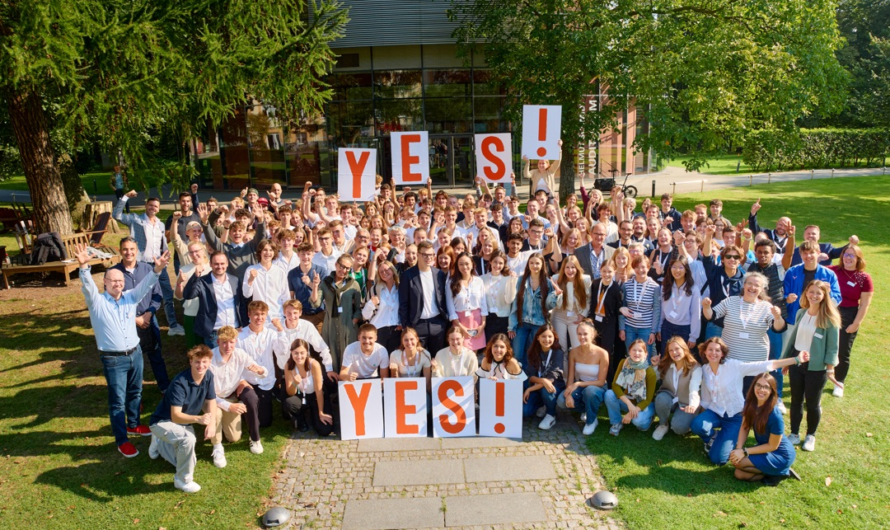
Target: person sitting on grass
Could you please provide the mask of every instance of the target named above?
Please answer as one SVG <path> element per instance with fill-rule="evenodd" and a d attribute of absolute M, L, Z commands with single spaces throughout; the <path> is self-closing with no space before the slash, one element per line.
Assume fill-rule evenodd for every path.
<path fill-rule="evenodd" d="M 701 368 L 690 352 L 687 341 L 681 336 L 674 336 L 666 341 L 666 353 L 662 358 L 658 367 L 662 384 L 655 397 L 655 409 L 660 422 L 653 434 L 653 439 L 660 441 L 670 429 L 681 436 L 689 432 L 691 423 L 699 406 L 702 373 Z"/>
<path fill-rule="evenodd" d="M 738 479 L 751 482 L 760 481 L 769 486 L 776 486 L 783 480 L 789 477 L 801 480 L 800 476 L 791 467 L 797 455 L 794 447 L 784 433 L 783 413 L 776 406 L 779 400 L 776 379 L 766 372 L 756 377 L 748 392 L 742 414 L 742 423 L 735 449 L 729 455 L 730 461 L 735 468 L 734 476 Z M 749 448 L 744 447 L 751 429 L 753 429 L 757 445 Z"/>
<path fill-rule="evenodd" d="M 624 426 L 631 423 L 642 431 L 648 430 L 654 417 L 654 409 L 653 398 L 655 393 L 656 379 L 656 373 L 649 364 L 647 354 L 648 350 L 646 342 L 641 339 L 635 339 L 628 348 L 628 357 L 620 361 L 616 369 L 615 376 L 611 389 L 605 393 L 605 402 L 609 416 L 611 427 L 609 433 L 617 437 Z"/>
<path fill-rule="evenodd" d="M 210 370 L 213 354 L 207 345 L 198 345 L 189 350 L 188 355 L 190 367 L 174 377 L 150 421 L 152 437 L 148 455 L 154 460 L 161 456 L 176 467 L 174 478 L 174 487 L 186 493 L 194 493 L 202 489 L 194 480 L 196 436 L 192 424 L 205 425 L 204 439 L 213 439 L 216 432 L 216 420 L 217 408 L 213 374 Z"/>

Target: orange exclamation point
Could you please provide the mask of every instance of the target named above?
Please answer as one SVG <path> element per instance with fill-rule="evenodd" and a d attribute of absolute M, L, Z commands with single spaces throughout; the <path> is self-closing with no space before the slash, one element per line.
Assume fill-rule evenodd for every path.
<path fill-rule="evenodd" d="M 540 142 L 546 142 L 547 122 L 547 109 L 542 107 L 539 111 L 539 125 L 538 138 Z M 537 149 L 537 153 L 540 157 L 544 157 L 546 153 L 546 149 L 542 146 Z"/>
<path fill-rule="evenodd" d="M 503 417 L 505 414 L 505 383 L 495 383 L 496 387 L 495 398 L 495 417 Z M 506 427 L 503 423 L 496 423 L 494 426 L 494 431 L 499 434 L 504 434 Z"/>

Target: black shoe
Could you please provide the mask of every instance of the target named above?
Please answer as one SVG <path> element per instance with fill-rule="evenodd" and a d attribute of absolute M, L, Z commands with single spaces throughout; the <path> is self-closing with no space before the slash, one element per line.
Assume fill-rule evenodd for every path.
<path fill-rule="evenodd" d="M 297 421 L 297 428 L 299 432 L 306 432 L 309 430 L 309 426 L 307 420 L 302 414 L 298 416 Z"/>
<path fill-rule="evenodd" d="M 799 481 L 803 481 L 800 475 L 792 468 L 790 468 L 789 471 L 789 476 Z"/>
<path fill-rule="evenodd" d="M 782 481 L 789 477 L 787 476 L 781 476 L 767 475 L 760 481 L 765 485 L 771 487 L 775 487 L 779 485 Z"/>

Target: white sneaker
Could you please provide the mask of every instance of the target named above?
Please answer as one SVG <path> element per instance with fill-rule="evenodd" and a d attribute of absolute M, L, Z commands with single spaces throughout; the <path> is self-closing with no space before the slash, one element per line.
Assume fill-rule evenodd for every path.
<path fill-rule="evenodd" d="M 814 451 L 815 447 L 816 440 L 814 435 L 807 435 L 801 447 L 804 451 Z"/>
<path fill-rule="evenodd" d="M 546 414 L 542 421 L 539 423 L 538 427 L 543 430 L 549 430 L 554 426 L 556 422 L 556 418 L 552 415 Z"/>
<path fill-rule="evenodd" d="M 582 429 L 582 433 L 587 436 L 593 434 L 598 425 L 598 419 L 595 419 L 593 423 L 589 424 L 585 424 L 584 428 Z"/>
<path fill-rule="evenodd" d="M 786 415 L 788 413 L 787 410 L 786 406 L 784 405 L 783 401 L 779 400 L 777 404 L 778 409 L 782 415 Z"/>
<path fill-rule="evenodd" d="M 259 440 L 256 441 L 250 440 L 249 443 L 250 452 L 254 454 L 262 454 L 264 450 L 261 441 Z"/>
<path fill-rule="evenodd" d="M 669 429 L 669 425 L 660 425 L 654 430 L 652 438 L 657 441 L 662 440 L 667 433 Z"/>
<path fill-rule="evenodd" d="M 542 406 L 537 409 L 536 413 L 536 417 L 541 418 L 543 418 L 546 414 L 546 406 Z"/>
<path fill-rule="evenodd" d="M 587 413 L 582 413 L 580 417 L 581 422 L 585 424 L 586 424 L 587 417 Z"/>
<path fill-rule="evenodd" d="M 183 325 L 177 324 L 169 327 L 168 332 L 168 336 L 185 336 L 185 331 Z"/>
<path fill-rule="evenodd" d="M 794 433 L 788 435 L 788 439 L 791 444 L 796 446 L 800 444 L 800 439 L 798 434 Z"/>
<path fill-rule="evenodd" d="M 158 446 L 159 442 L 157 437 L 152 434 L 151 436 L 151 440 L 148 452 L 150 458 L 154 460 L 160 456 Z"/>
<path fill-rule="evenodd" d="M 619 422 L 620 423 L 612 424 L 610 428 L 609 434 L 614 436 L 618 436 L 623 427 L 623 423 Z"/>
<path fill-rule="evenodd" d="M 174 477 L 174 486 L 178 489 L 186 493 L 194 493 L 198 492 L 201 488 L 196 482 L 192 481 L 187 483 L 183 483 Z"/>
<path fill-rule="evenodd" d="M 215 446 L 211 454 L 214 466 L 218 468 L 226 468 L 227 462 L 222 444 L 217 444 L 219 445 Z"/>
<path fill-rule="evenodd" d="M 844 395 L 844 388 L 839 386 L 835 386 L 833 390 L 832 395 L 837 398 L 842 398 Z"/>

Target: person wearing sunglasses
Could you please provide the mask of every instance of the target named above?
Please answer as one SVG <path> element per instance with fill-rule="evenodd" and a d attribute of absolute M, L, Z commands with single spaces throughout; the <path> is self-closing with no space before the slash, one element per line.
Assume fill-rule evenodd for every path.
<path fill-rule="evenodd" d="M 742 291 L 743 278 L 745 273 L 741 266 L 741 249 L 734 245 L 727 245 L 719 252 L 720 260 L 719 265 L 712 251 L 712 241 L 717 229 L 715 225 L 711 224 L 706 226 L 702 252 L 703 256 L 702 260 L 707 278 L 707 285 L 709 289 L 710 299 L 715 307 L 725 299 L 731 296 L 739 296 Z M 705 329 L 704 338 L 719 337 L 723 335 L 724 320 L 722 314 L 708 322 Z"/>

